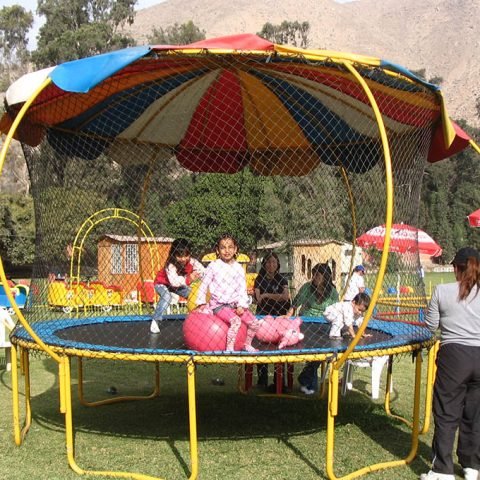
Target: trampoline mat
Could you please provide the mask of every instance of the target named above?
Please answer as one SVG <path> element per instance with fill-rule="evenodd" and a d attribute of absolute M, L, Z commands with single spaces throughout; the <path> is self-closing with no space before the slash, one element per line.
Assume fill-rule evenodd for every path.
<path fill-rule="evenodd" d="M 56 331 L 56 336 L 73 344 L 86 344 L 116 347 L 120 350 L 131 349 L 143 351 L 147 349 L 162 350 L 175 350 L 182 351 L 189 350 L 183 341 L 182 320 L 164 320 L 160 325 L 160 334 L 149 333 L 150 321 L 113 322 L 88 324 L 68 327 Z M 282 352 L 288 350 L 309 350 L 313 349 L 332 350 L 345 349 L 352 340 L 348 337 L 337 340 L 328 338 L 329 325 L 322 323 L 304 323 L 301 330 L 305 335 L 304 340 L 293 346 L 283 348 Z M 360 340 L 357 348 L 384 342 L 392 338 L 392 335 L 376 330 L 367 330 L 371 335 Z M 253 345 L 261 351 L 279 351 L 274 344 L 267 344 L 254 339 Z"/>

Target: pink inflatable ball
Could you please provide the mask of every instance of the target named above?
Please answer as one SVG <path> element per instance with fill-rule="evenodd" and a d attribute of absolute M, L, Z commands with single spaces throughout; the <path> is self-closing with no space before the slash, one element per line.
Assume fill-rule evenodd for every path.
<path fill-rule="evenodd" d="M 227 331 L 230 326 L 214 315 L 200 312 L 192 311 L 186 318 L 183 325 L 183 333 L 185 343 L 189 349 L 200 351 L 225 351 L 226 347 Z M 240 351 L 244 349 L 247 329 L 245 324 L 242 323 L 235 341 L 235 350 Z"/>

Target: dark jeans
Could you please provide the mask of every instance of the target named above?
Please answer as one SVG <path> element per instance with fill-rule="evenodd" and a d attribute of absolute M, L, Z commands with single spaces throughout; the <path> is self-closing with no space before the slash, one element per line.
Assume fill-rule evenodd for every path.
<path fill-rule="evenodd" d="M 268 372 L 269 364 L 257 364 L 257 385 L 262 386 L 268 387 Z M 283 371 L 282 378 L 283 376 L 283 385 L 286 386 L 286 367 L 284 363 L 282 367 Z M 277 382 L 276 372 L 274 372 L 273 385 L 276 386 Z"/>
<path fill-rule="evenodd" d="M 437 359 L 437 372 L 434 389 L 433 408 L 435 429 L 432 446 L 433 459 L 432 464 L 432 471 L 439 473 L 454 474 L 453 451 L 456 431 L 459 429 L 457 452 L 459 463 L 465 468 L 479 469 L 480 465 L 480 348 L 451 343 L 441 346 Z"/>
<path fill-rule="evenodd" d="M 318 391 L 318 377 L 317 372 L 321 362 L 310 362 L 305 365 L 299 376 L 298 380 L 301 385 L 306 387 L 311 390 Z"/>

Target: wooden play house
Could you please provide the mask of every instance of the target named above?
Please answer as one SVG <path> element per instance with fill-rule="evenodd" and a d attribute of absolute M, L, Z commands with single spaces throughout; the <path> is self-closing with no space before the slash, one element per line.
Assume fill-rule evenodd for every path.
<path fill-rule="evenodd" d="M 340 286 L 344 280 L 344 276 L 350 271 L 350 266 L 362 263 L 362 248 L 356 247 L 354 251 L 351 243 L 328 239 L 323 240 L 319 239 L 300 239 L 287 244 L 284 242 L 277 242 L 273 244 L 265 245 L 258 247 L 258 255 L 260 260 L 263 256 L 263 252 L 272 250 L 276 251 L 279 255 L 283 273 L 287 273 L 291 278 L 291 287 L 295 293 L 304 283 L 311 280 L 311 272 L 313 267 L 318 263 L 328 263 L 332 270 L 334 284 L 335 283 Z M 352 254 L 355 256 L 352 263 Z"/>
<path fill-rule="evenodd" d="M 152 283 L 158 270 L 165 265 L 173 238 L 165 237 L 146 237 L 106 234 L 101 237 L 98 243 L 98 281 L 106 285 L 118 285 L 127 296 L 137 290 L 138 286 L 147 283 Z"/>

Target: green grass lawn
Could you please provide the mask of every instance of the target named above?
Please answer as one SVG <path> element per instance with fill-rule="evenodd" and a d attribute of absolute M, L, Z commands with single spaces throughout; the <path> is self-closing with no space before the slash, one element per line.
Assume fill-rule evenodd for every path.
<path fill-rule="evenodd" d="M 429 272 L 425 274 L 425 280 L 424 278 L 427 294 L 430 294 L 434 287 L 439 284 L 454 282 L 455 281 L 455 277 L 453 272 Z"/>
<path fill-rule="evenodd" d="M 197 403 L 200 479 L 289 479 L 296 480 L 325 479 L 326 402 L 318 398 L 304 397 L 295 391 L 292 399 L 260 395 L 255 390 L 245 396 L 237 390 L 238 368 L 231 366 L 199 366 L 197 373 Z M 88 469 L 132 471 L 168 479 L 189 478 L 188 416 L 185 366 L 161 365 L 161 396 L 153 400 L 118 404 L 94 408 L 82 407 L 73 388 L 76 456 L 79 466 Z M 67 465 L 63 418 L 58 409 L 58 384 L 56 363 L 49 359 L 37 356 L 31 360 L 33 423 L 23 445 L 19 448 L 13 444 L 11 405 L 11 375 L 0 369 L 0 403 L 2 410 L 0 425 L 0 479 L 65 480 L 79 478 Z M 406 457 L 410 448 L 409 429 L 402 423 L 385 415 L 382 402 L 369 398 L 369 369 L 357 369 L 354 378 L 354 389 L 341 399 L 340 411 L 336 421 L 336 475 L 341 476 L 368 464 Z M 111 396 L 109 389 L 114 385 L 119 394 L 147 394 L 151 389 L 152 365 L 118 362 L 88 361 L 85 368 L 86 397 L 90 400 Z M 414 368 L 409 355 L 395 360 L 392 410 L 403 416 L 411 418 Z M 370 474 L 370 479 L 415 479 L 429 467 L 431 433 L 420 437 L 418 456 L 411 465 Z M 214 385 L 211 380 L 219 376 L 226 381 L 223 386 Z M 82 478 L 99 478 L 85 474 Z"/>
<path fill-rule="evenodd" d="M 197 372 L 197 403 L 200 479 L 258 480 L 267 479 L 325 479 L 326 401 L 318 398 L 305 397 L 295 390 L 291 399 L 260 395 L 255 389 L 245 396 L 237 390 L 238 368 L 233 366 L 200 366 Z M 123 403 L 95 408 L 81 406 L 73 388 L 76 459 L 81 468 L 92 470 L 130 471 L 169 479 L 189 478 L 190 472 L 186 370 L 184 366 L 161 364 L 161 396 L 153 400 Z M 63 416 L 58 409 L 58 377 L 56 363 L 38 354 L 31 359 L 33 423 L 23 445 L 19 448 L 13 443 L 11 374 L 4 369 L 3 351 L 0 349 L 0 443 L 2 450 L 0 457 L 0 479 L 68 480 L 79 477 L 67 465 Z M 369 396 L 369 369 L 357 369 L 354 378 L 354 390 L 342 398 L 336 424 L 335 472 L 338 478 L 369 464 L 404 458 L 410 449 L 410 430 L 402 423 L 385 415 L 382 401 L 373 401 Z M 148 394 L 151 390 L 153 374 L 151 365 L 121 362 L 87 361 L 86 366 L 86 395 L 89 400 L 111 397 L 110 389 L 113 385 L 120 395 Z M 393 412 L 411 419 L 414 369 L 410 356 L 405 355 L 395 359 L 392 407 Z M 369 474 L 370 479 L 417 479 L 419 474 L 429 469 L 431 432 L 420 437 L 418 456 L 411 465 Z M 455 280 L 451 273 L 427 273 L 425 279 L 427 292 L 437 284 Z M 226 381 L 223 386 L 213 384 L 211 380 L 219 376 Z M 73 360 L 73 376 L 76 383 L 76 362 Z M 84 475 L 88 479 L 98 476 Z"/>

